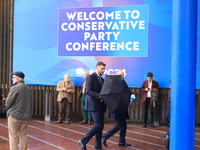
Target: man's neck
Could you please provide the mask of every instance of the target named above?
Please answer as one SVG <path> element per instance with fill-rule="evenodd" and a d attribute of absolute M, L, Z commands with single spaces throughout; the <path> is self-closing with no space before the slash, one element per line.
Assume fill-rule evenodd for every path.
<path fill-rule="evenodd" d="M 100 77 L 100 76 L 97 71 L 98 70 L 95 71 L 98 76 Z"/>

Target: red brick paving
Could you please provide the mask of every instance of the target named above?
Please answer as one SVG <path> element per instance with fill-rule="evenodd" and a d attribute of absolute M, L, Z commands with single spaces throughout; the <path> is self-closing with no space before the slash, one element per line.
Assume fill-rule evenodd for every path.
<path fill-rule="evenodd" d="M 80 148 L 78 144 L 77 145 L 78 140 L 82 138 L 89 130 L 93 125 L 89 125 L 85 124 L 83 125 L 79 125 L 78 122 L 71 122 L 71 124 L 58 124 L 54 121 L 49 122 L 33 120 L 29 122 L 28 131 L 28 149 L 33 150 L 55 150 L 59 149 L 74 150 L 79 150 Z M 166 134 L 166 127 L 160 127 L 152 128 L 150 127 L 144 128 L 140 125 L 134 125 L 129 123 L 127 129 L 126 142 L 131 144 L 131 147 L 120 147 L 117 145 L 119 138 L 119 133 L 117 133 L 109 139 L 108 139 L 107 143 L 108 147 L 107 148 L 103 146 L 104 150 L 130 150 L 134 149 L 149 150 L 164 150 L 164 139 L 159 139 Z M 0 150 L 9 150 L 8 134 L 7 123 L 7 119 L 0 119 Z M 196 131 L 195 138 L 196 138 L 195 143 L 195 148 L 196 150 L 200 149 L 200 128 L 196 128 L 195 133 Z M 87 145 L 87 150 L 94 150 L 94 139 L 93 137 Z M 104 128 L 104 132 L 108 131 L 108 130 L 115 125 L 112 123 L 106 123 Z"/>

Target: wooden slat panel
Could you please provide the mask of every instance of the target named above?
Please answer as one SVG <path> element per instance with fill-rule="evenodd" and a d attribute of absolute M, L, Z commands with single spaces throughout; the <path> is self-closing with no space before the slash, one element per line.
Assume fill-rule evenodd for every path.
<path fill-rule="evenodd" d="M 35 90 L 33 85 L 31 85 L 30 88 L 31 88 L 32 96 L 32 115 L 34 115 L 35 106 L 34 103 L 35 99 L 34 94 Z"/>
<path fill-rule="evenodd" d="M 38 93 L 39 106 L 39 115 L 42 115 L 42 86 L 38 86 L 39 94 Z"/>
<path fill-rule="evenodd" d="M 76 113 L 78 117 L 80 114 L 80 108 L 79 107 L 80 101 L 79 97 L 80 87 L 79 86 L 74 88 L 76 89 L 75 92 L 76 90 L 75 97 L 76 101 L 77 99 L 76 109 Z"/>
<path fill-rule="evenodd" d="M 58 92 L 56 91 L 56 87 L 54 87 L 54 116 L 57 116 L 58 112 L 58 106 L 57 97 L 58 93 L 57 95 Z"/>
<path fill-rule="evenodd" d="M 5 60 L 6 58 L 5 62 L 6 62 L 5 64 L 6 66 L 4 74 L 5 74 L 5 79 L 6 83 L 9 83 L 9 63 L 10 47 L 10 0 L 7 1 L 6 10 L 6 15 L 7 13 L 6 22 L 6 56 Z"/>
<path fill-rule="evenodd" d="M 35 96 L 35 113 L 33 114 L 37 115 L 38 113 L 39 102 L 37 101 L 39 100 L 38 95 L 38 86 L 36 85 L 34 89 L 35 89 L 35 94 L 34 92 Z"/>
<path fill-rule="evenodd" d="M 4 7 L 3 2 L 5 1 L 1 0 L 0 3 L 0 66 L 2 69 L 3 65 L 3 60 L 2 62 L 3 58 L 3 13 Z M 0 84 L 4 83 L 2 81 L 2 77 L 3 71 L 4 70 L 0 69 Z"/>
<path fill-rule="evenodd" d="M 51 106 L 50 111 L 50 115 L 53 116 L 54 110 L 54 94 L 53 90 L 54 90 L 53 86 L 50 86 L 51 98 L 50 100 L 51 104 L 50 103 Z"/>
<path fill-rule="evenodd" d="M 73 93 L 73 100 L 71 106 L 71 115 L 74 114 L 76 114 L 76 102 L 77 100 L 75 98 L 75 93 Z M 75 91 L 76 91 L 76 90 L 75 89 Z"/>
<path fill-rule="evenodd" d="M 200 90 L 198 90 L 196 97 L 196 124 L 200 125 Z"/>
<path fill-rule="evenodd" d="M 42 109 L 43 107 L 42 111 L 43 109 L 43 115 L 45 115 L 46 108 L 45 108 L 46 94 L 46 86 L 42 86 L 42 92 L 43 96 L 42 94 L 43 100 L 43 102 Z"/>
<path fill-rule="evenodd" d="M 45 87 L 47 88 L 47 105 L 46 103 L 47 107 L 47 115 L 49 115 L 49 105 L 50 103 L 49 102 L 50 98 L 49 100 L 49 95 L 50 87 L 49 86 Z"/>
<path fill-rule="evenodd" d="M 10 39 L 9 43 L 11 46 L 10 45 L 10 50 L 9 59 L 10 59 L 9 63 L 10 69 L 9 67 L 9 72 L 7 73 L 11 73 L 13 71 L 12 67 L 13 69 L 13 29 L 14 15 L 14 0 L 9 0 L 10 2 L 10 7 L 11 5 L 10 11 L 12 12 L 11 16 L 10 20 L 11 18 L 10 22 L 10 26 L 9 24 L 10 28 L 9 31 L 10 29 Z M 12 82 L 12 78 L 11 77 L 9 83 L 11 86 Z"/>
<path fill-rule="evenodd" d="M 4 1 L 4 5 L 3 3 L 4 7 L 3 12 L 4 13 L 3 22 L 3 38 L 2 36 L 3 42 L 3 51 L 2 49 L 3 53 L 3 59 L 2 57 L 3 61 L 3 66 L 1 67 L 3 72 L 2 79 L 2 83 L 5 84 L 6 84 L 6 74 L 5 76 L 6 72 L 6 62 L 7 58 L 6 53 L 7 47 L 6 49 L 7 45 L 7 40 L 6 35 L 7 31 L 6 33 L 7 29 L 7 20 L 9 16 L 7 16 L 7 12 L 6 9 L 7 5 L 7 1 L 5 0 Z"/>

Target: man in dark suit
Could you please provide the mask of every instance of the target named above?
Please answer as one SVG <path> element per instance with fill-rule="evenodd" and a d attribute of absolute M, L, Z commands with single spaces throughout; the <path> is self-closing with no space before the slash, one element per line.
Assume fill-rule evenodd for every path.
<path fill-rule="evenodd" d="M 152 88 L 156 88 L 158 89 L 159 87 L 158 82 L 157 82 L 151 79 L 153 79 L 153 75 L 150 71 L 147 75 L 147 79 L 149 80 L 145 80 L 142 85 L 141 88 L 141 92 L 144 92 L 142 99 L 142 100 L 144 107 L 144 123 L 143 127 L 146 127 L 147 121 L 147 115 L 148 107 L 150 107 L 150 103 L 151 95 Z M 151 123 L 151 127 L 155 127 L 154 124 L 154 113 L 153 111 L 152 113 L 150 108 Z"/>
<path fill-rule="evenodd" d="M 82 150 L 86 150 L 86 145 L 95 134 L 95 150 L 103 150 L 102 147 L 101 141 L 102 135 L 102 131 L 104 127 L 104 114 L 106 110 L 106 106 L 102 99 L 101 100 L 101 96 L 99 95 L 102 88 L 104 79 L 101 77 L 104 73 L 106 64 L 102 62 L 98 62 L 96 65 L 96 71 L 92 74 L 87 77 L 86 82 L 86 100 L 85 109 L 91 112 L 92 117 L 95 123 L 95 127 L 94 125 L 87 134 L 80 140 L 78 142 Z"/>
<path fill-rule="evenodd" d="M 119 137 L 119 141 L 118 145 L 121 146 L 131 146 L 131 144 L 127 144 L 125 141 L 125 140 L 127 125 L 126 119 L 130 118 L 128 116 L 128 109 L 127 112 L 123 113 L 112 113 L 110 114 L 111 118 L 112 119 L 116 120 L 116 125 L 108 131 L 102 136 L 102 142 L 107 148 L 106 140 L 112 136 L 118 131 L 120 130 L 119 135 L 120 135 Z M 122 75 L 123 79 L 124 77 L 124 72 L 122 70 L 118 70 L 116 73 L 116 75 Z"/>

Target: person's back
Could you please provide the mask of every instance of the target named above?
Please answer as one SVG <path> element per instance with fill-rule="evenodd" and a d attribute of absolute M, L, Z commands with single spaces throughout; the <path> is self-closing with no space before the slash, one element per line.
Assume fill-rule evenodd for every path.
<path fill-rule="evenodd" d="M 25 76 L 23 72 L 19 71 L 15 72 L 14 72 L 10 75 L 13 75 L 12 79 L 14 83 L 14 84 L 10 89 L 9 93 L 6 99 L 5 108 L 7 109 L 8 125 L 9 136 L 9 140 L 10 150 L 14 150 L 18 149 L 18 137 L 19 135 L 20 146 L 20 150 L 27 150 L 27 131 L 28 121 L 32 119 L 31 102 L 31 92 L 30 88 L 25 85 L 23 80 Z"/>
<path fill-rule="evenodd" d="M 7 98 L 8 100 L 11 99 L 11 101 L 7 101 L 6 106 L 8 110 L 7 115 L 11 115 L 13 118 L 18 119 L 25 119 L 29 120 L 32 119 L 31 104 L 31 92 L 30 88 L 25 85 L 23 81 L 17 81 L 13 87 L 11 87 L 10 92 Z M 16 99 L 15 100 L 15 101 L 12 100 Z"/>

